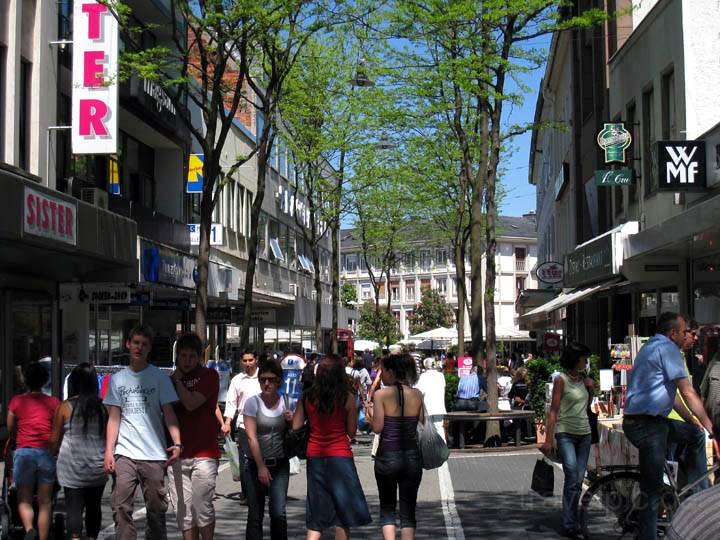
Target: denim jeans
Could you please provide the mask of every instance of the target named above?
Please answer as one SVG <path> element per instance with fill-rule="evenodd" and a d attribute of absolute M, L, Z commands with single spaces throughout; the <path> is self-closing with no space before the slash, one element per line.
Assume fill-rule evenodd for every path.
<path fill-rule="evenodd" d="M 272 540 L 287 540 L 287 528 L 286 505 L 289 480 L 289 459 L 279 459 L 276 465 L 268 466 L 272 479 L 269 486 L 262 485 L 258 477 L 258 469 L 253 459 L 248 457 L 243 473 L 245 483 L 248 511 L 246 534 L 246 540 L 263 540 L 263 522 L 265 507 L 265 497 L 269 496 L 270 527 Z"/>
<path fill-rule="evenodd" d="M 375 475 L 378 487 L 380 502 L 380 525 L 396 525 L 396 511 L 399 492 L 400 528 L 416 528 L 416 507 L 417 495 L 422 476 L 422 469 L 419 452 L 415 450 L 406 450 L 404 451 L 385 451 L 375 459 Z"/>
<path fill-rule="evenodd" d="M 688 484 L 695 482 L 707 473 L 707 463 L 704 432 L 695 424 L 673 419 L 669 419 L 669 445 L 675 447 L 680 446 L 681 452 L 680 463 L 684 470 L 687 477 Z M 709 480 L 706 478 L 693 489 L 694 493 L 698 492 L 709 487 Z"/>
<path fill-rule="evenodd" d="M 657 522 L 658 512 L 663 486 L 664 465 L 666 457 L 669 430 L 669 423 L 666 418 L 653 416 L 636 415 L 624 417 L 623 430 L 628 439 L 638 450 L 639 456 L 641 503 L 638 520 L 639 529 L 638 540 L 655 540 L 657 536 Z"/>
<path fill-rule="evenodd" d="M 577 517 L 577 511 L 582 485 L 585 475 L 591 447 L 591 434 L 581 435 L 575 435 L 561 432 L 555 434 L 559 456 L 563 466 L 564 480 L 562 504 L 562 524 L 565 529 L 571 530 L 578 528 Z"/>

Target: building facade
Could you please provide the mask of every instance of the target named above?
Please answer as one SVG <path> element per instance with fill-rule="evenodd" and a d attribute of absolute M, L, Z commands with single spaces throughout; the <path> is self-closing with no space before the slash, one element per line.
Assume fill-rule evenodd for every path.
<path fill-rule="evenodd" d="M 456 313 L 458 308 L 458 292 L 456 272 L 451 248 L 445 246 L 417 243 L 410 252 L 402 254 L 401 261 L 379 287 L 379 301 L 384 305 L 390 302 L 392 312 L 398 322 L 400 334 L 407 340 L 410 336 L 410 317 L 421 298 L 423 289 L 434 289 L 443 297 Z M 537 244 L 534 213 L 519 217 L 501 216 L 499 220 L 499 230 L 496 259 L 497 274 L 495 294 L 495 311 L 496 327 L 516 331 L 516 300 L 520 290 L 536 288 L 536 284 L 531 272 L 537 261 Z M 351 229 L 341 230 L 341 279 L 355 287 L 358 305 L 370 301 L 375 301 L 375 296 L 359 242 Z M 466 260 L 466 289 L 470 291 L 470 262 Z M 468 341 L 470 334 L 469 316 L 466 316 L 465 334 Z M 485 274 L 483 261 L 483 283 Z"/>
<path fill-rule="evenodd" d="M 716 219 L 720 162 L 717 158 L 720 111 L 711 89 L 720 82 L 720 72 L 715 61 L 720 45 L 702 38 L 720 31 L 718 6 L 706 2 L 643 0 L 619 20 L 605 25 L 604 59 L 590 68 L 582 69 L 582 54 L 564 60 L 561 44 L 565 36 L 555 36 L 543 88 L 558 76 L 558 62 L 570 69 L 571 100 L 575 102 L 570 120 L 573 126 L 584 124 L 585 117 L 582 113 L 584 77 L 606 80 L 602 107 L 595 108 L 598 123 L 583 137 L 569 140 L 569 153 L 583 156 L 576 148 L 594 144 L 593 158 L 570 184 L 584 183 L 583 192 L 575 200 L 584 197 L 585 207 L 567 217 L 558 202 L 551 203 L 541 185 L 548 180 L 541 169 L 552 129 L 534 133 L 530 162 L 530 182 L 538 186 L 539 220 L 560 220 L 563 229 L 576 231 L 576 237 L 570 242 L 540 240 L 540 253 L 564 266 L 565 281 L 549 287 L 558 296 L 520 316 L 525 328 L 563 332 L 570 338 L 584 340 L 609 363 L 607 343 L 622 343 L 629 335 L 652 336 L 658 315 L 664 311 L 680 311 L 694 317 L 707 326 L 706 354 L 714 355 L 717 318 L 715 299 Z M 607 124 L 621 125 L 624 159 L 611 163 L 598 142 Z M 544 95 L 539 99 L 536 114 L 543 118 L 553 114 Z M 626 179 L 617 184 L 603 182 L 609 171 Z M 559 86 L 552 96 L 556 102 L 567 90 Z M 622 9 L 628 6 L 607 2 L 607 9 Z M 579 45 L 571 39 L 569 50 Z"/>

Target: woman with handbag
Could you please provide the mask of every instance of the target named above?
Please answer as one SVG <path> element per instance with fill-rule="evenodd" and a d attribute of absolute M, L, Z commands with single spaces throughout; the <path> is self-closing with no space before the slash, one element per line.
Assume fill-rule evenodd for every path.
<path fill-rule="evenodd" d="M 557 443 L 558 454 L 563 466 L 564 480 L 562 507 L 562 522 L 564 535 L 571 538 L 576 538 L 580 536 L 577 519 L 577 509 L 591 447 L 591 428 L 587 412 L 589 399 L 593 392 L 593 380 L 584 376 L 587 360 L 591 353 L 589 347 L 576 342 L 570 342 L 565 348 L 560 359 L 563 372 L 554 378 L 553 385 L 552 399 L 547 419 L 546 440 L 539 449 L 546 455 L 553 449 L 553 435 Z"/>
<path fill-rule="evenodd" d="M 261 393 L 250 398 L 244 406 L 244 421 L 251 456 L 246 463 L 244 471 L 248 511 L 246 530 L 246 540 L 260 540 L 263 536 L 263 521 L 266 496 L 269 496 L 270 527 L 272 540 L 287 540 L 286 504 L 289 479 L 289 460 L 285 453 L 285 439 L 292 416 L 278 392 L 282 379 L 283 372 L 279 362 L 275 360 L 265 360 L 258 368 L 258 379 L 261 389 Z"/>
<path fill-rule="evenodd" d="M 357 430 L 358 413 L 354 395 L 343 364 L 335 355 L 326 355 L 319 364 L 314 383 L 299 402 L 293 418 L 293 429 L 296 433 L 302 429 L 307 418 L 310 433 L 307 444 L 307 477 L 306 522 L 308 540 L 320 540 L 323 530 L 335 528 L 335 540 L 344 540 L 350 537 L 350 529 L 368 524 L 372 521 L 355 465 L 350 443 Z"/>
<path fill-rule="evenodd" d="M 418 489 L 422 478 L 422 462 L 418 444 L 417 429 L 423 413 L 423 397 L 421 392 L 413 387 L 418 378 L 414 361 L 409 354 L 386 356 L 382 361 L 382 376 L 385 387 L 374 394 L 374 402 L 367 402 L 368 420 L 374 432 L 380 434 L 380 442 L 375 461 L 375 473 L 380 499 L 380 519 L 384 540 L 394 539 L 396 534 L 396 515 L 398 492 L 401 535 L 403 540 L 415 539 L 416 521 L 415 513 Z"/>

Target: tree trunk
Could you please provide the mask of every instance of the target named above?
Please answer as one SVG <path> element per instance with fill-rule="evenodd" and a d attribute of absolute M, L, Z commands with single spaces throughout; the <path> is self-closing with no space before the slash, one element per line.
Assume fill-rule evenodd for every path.
<path fill-rule="evenodd" d="M 456 293 L 458 300 L 457 327 L 458 329 L 458 356 L 464 356 L 465 352 L 464 341 L 465 310 L 466 306 L 465 301 L 466 294 L 465 279 L 466 275 L 464 261 L 464 254 L 461 244 L 457 243 L 454 247 L 454 257 L 456 269 L 457 290 Z"/>
<path fill-rule="evenodd" d="M 340 306 L 339 263 L 340 265 L 339 249 L 340 237 L 340 220 L 338 215 L 333 221 L 331 225 L 332 242 L 331 259 L 332 298 L 332 323 L 331 350 L 332 354 L 338 354 L 338 331 L 339 321 L 338 313 Z"/>
<path fill-rule="evenodd" d="M 496 278 L 496 272 L 495 259 L 497 244 L 495 235 L 496 231 L 495 184 L 494 179 L 488 178 L 485 197 L 486 215 L 485 241 L 486 245 L 486 288 L 484 297 L 487 364 L 488 406 L 490 412 L 498 412 L 498 398 L 496 356 L 495 315 L 494 306 L 494 293 Z M 487 422 L 486 441 L 491 437 L 500 435 L 499 423 L 495 422 Z"/>
<path fill-rule="evenodd" d="M 475 365 L 481 365 L 483 356 L 483 298 L 484 294 L 482 280 L 482 255 L 483 235 L 482 194 L 480 190 L 475 190 L 471 207 L 471 244 L 470 248 L 471 264 L 470 324 L 472 341 L 471 350 Z"/>
<path fill-rule="evenodd" d="M 209 272 L 210 234 L 212 223 L 212 218 L 214 194 L 214 189 L 217 184 L 218 168 L 213 165 L 213 156 L 206 153 L 205 157 L 207 165 L 204 169 L 206 176 L 205 184 L 203 188 L 200 211 L 200 240 L 198 248 L 197 270 L 198 274 L 196 291 L 195 331 L 205 344 L 207 340 L 208 279 Z"/>
<path fill-rule="evenodd" d="M 258 230 L 259 218 L 265 193 L 266 175 L 268 157 L 274 140 L 268 136 L 270 122 L 267 121 L 263 131 L 258 154 L 257 189 L 251 208 L 251 214 L 250 233 L 247 240 L 248 256 L 243 295 L 243 301 L 244 313 L 240 336 L 240 343 L 242 348 L 247 348 L 249 344 L 249 335 L 253 302 L 253 287 L 257 261 Z"/>
<path fill-rule="evenodd" d="M 322 288 L 320 272 L 320 261 L 317 246 L 312 252 L 312 257 L 314 268 L 314 273 L 315 303 L 315 323 L 314 327 L 316 352 L 321 352 L 323 347 L 322 324 Z M 313 232 L 313 236 L 317 233 Z"/>

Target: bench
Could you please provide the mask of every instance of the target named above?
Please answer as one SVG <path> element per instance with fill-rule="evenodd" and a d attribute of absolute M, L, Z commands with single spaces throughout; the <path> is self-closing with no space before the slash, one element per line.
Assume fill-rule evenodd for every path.
<path fill-rule="evenodd" d="M 511 420 L 532 420 L 536 414 L 531 410 L 512 410 L 510 411 L 499 411 L 495 413 L 483 412 L 461 411 L 448 412 L 444 416 L 448 423 L 457 422 L 462 423 L 459 427 L 458 446 L 461 450 L 465 447 L 464 426 L 465 422 L 481 422 Z M 518 422 L 515 426 L 515 446 L 520 446 L 521 440 L 521 427 Z"/>

